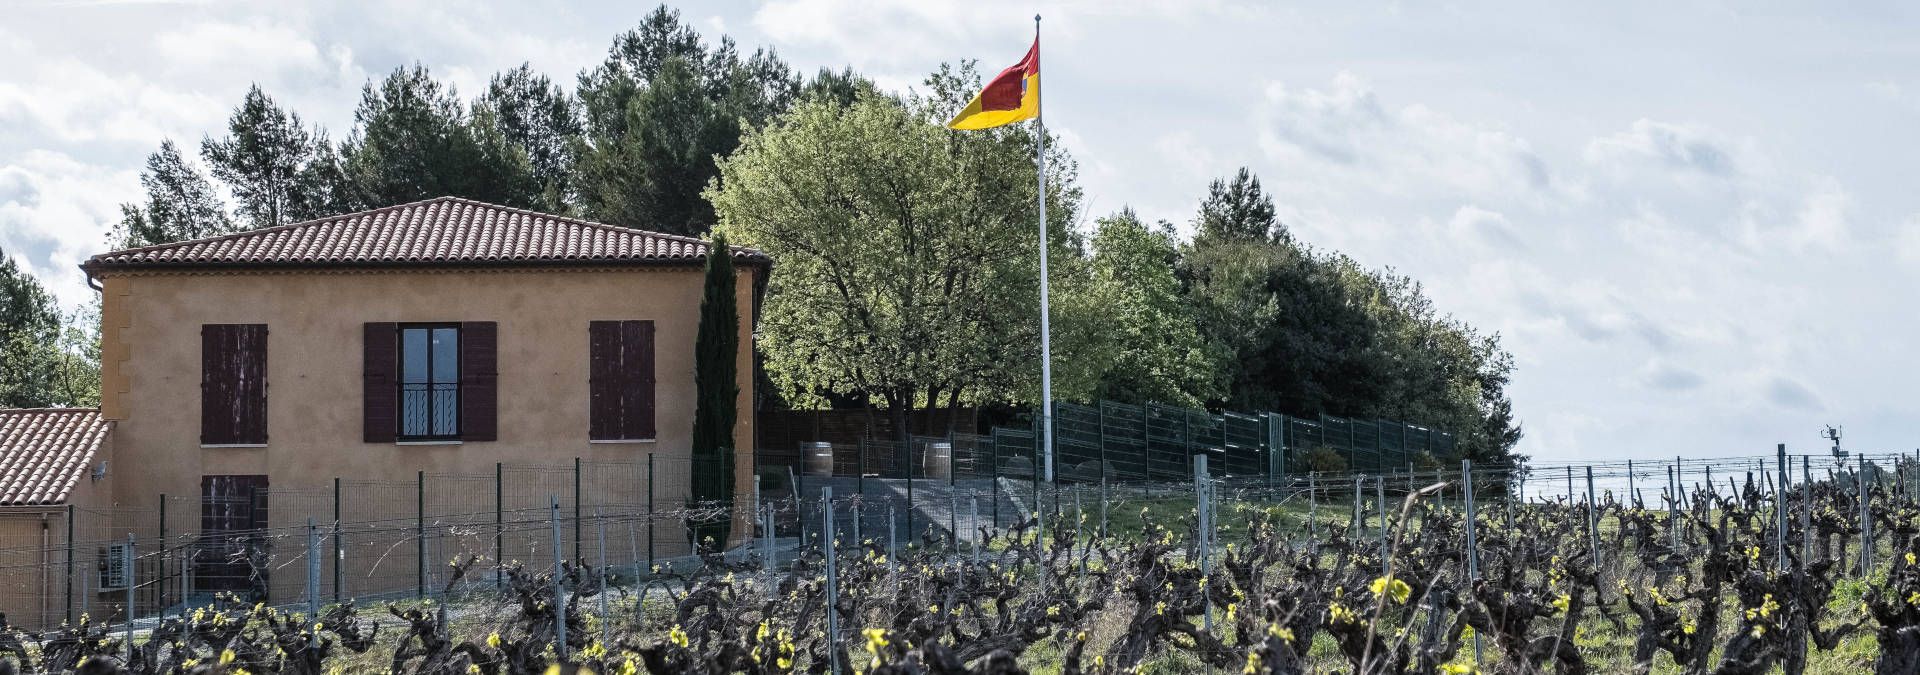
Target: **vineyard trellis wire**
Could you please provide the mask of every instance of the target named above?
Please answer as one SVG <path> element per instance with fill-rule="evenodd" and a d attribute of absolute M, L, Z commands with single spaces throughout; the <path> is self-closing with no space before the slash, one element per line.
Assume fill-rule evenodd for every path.
<path fill-rule="evenodd" d="M 601 583 L 632 588 L 717 565 L 738 571 L 818 565 L 824 539 L 838 542 L 856 570 L 864 552 L 894 561 L 937 550 L 946 568 L 1005 563 L 1012 532 L 1089 552 L 1103 536 L 1168 526 L 1191 513 L 1196 520 L 1165 554 L 1193 561 L 1203 579 L 1216 564 L 1234 571 L 1233 547 L 1288 546 L 1349 558 L 1347 575 L 1391 577 L 1397 538 L 1414 537 L 1448 552 L 1416 587 L 1429 588 L 1449 577 L 1456 594 L 1480 574 L 1482 548 L 1501 571 L 1500 547 L 1517 547 L 1515 532 L 1535 534 L 1549 521 L 1564 534 L 1554 554 L 1591 561 L 1593 603 L 1601 603 L 1602 581 L 1658 571 L 1624 554 L 1629 549 L 1669 556 L 1685 550 L 1710 551 L 1714 514 L 1748 513 L 1742 532 L 1776 574 L 1809 560 L 1833 560 L 1858 579 L 1899 572 L 1914 529 L 1911 507 L 1915 464 L 1906 456 L 1865 456 L 1814 476 L 1812 457 L 1780 457 L 1743 477 L 1762 457 L 1680 462 L 1658 500 L 1641 498 L 1646 485 L 1595 494 L 1600 479 L 1636 481 L 1666 475 L 1667 465 L 1579 465 L 1573 482 L 1560 481 L 1572 465 L 1536 466 L 1526 482 L 1569 486 L 1577 490 L 1524 503 L 1499 496 L 1522 491 L 1479 488 L 1493 501 L 1475 503 L 1460 489 L 1471 482 L 1525 476 L 1511 467 L 1477 467 L 1431 475 L 1308 474 L 1271 488 L 1262 480 L 1215 479 L 1204 469 L 1187 483 L 1063 484 L 1022 493 L 1019 480 L 997 490 L 941 491 L 937 482 L 922 486 L 921 498 L 946 503 L 944 524 L 923 504 L 908 504 L 896 494 L 855 493 L 827 501 L 799 493 L 736 508 L 683 504 L 649 511 L 609 502 L 550 493 L 541 507 L 453 512 L 454 493 L 477 491 L 469 476 L 446 482 L 439 512 L 424 507 L 338 527 L 322 522 L 244 533 L 262 544 L 250 550 L 248 569 L 301 590 L 268 600 L 311 615 L 334 602 L 431 599 L 505 609 L 516 568 L 558 570 L 563 578 L 589 568 Z M 136 609 L 187 575 L 161 573 L 139 581 L 140 570 L 178 569 L 204 541 L 194 534 L 178 533 L 152 539 L 135 538 L 120 554 L 132 557 Z M 683 522 L 725 510 L 748 532 L 730 558 L 703 559 L 687 554 Z M 1424 519 L 1415 533 L 1395 504 L 1415 493 L 1434 511 L 1486 509 L 1464 523 Z M 519 477 L 557 485 L 589 483 L 588 472 L 526 466 Z M 372 562 L 343 586 L 326 580 L 343 554 Z M 644 532 L 677 528 L 680 548 L 643 557 L 641 541 L 665 542 Z M 822 655 L 859 643 L 860 622 L 849 616 Z M 1259 538 L 1245 528 L 1257 512 L 1282 513 L 1275 536 Z M 1213 611 L 1235 604 L 1203 593 L 1195 619 L 1209 626 Z M 122 627 L 130 625 L 112 604 L 101 602 L 81 610 Z M 50 559 L 59 566 L 58 550 L 8 551 L 6 560 Z M 35 577 L 36 563 L 0 565 L 0 578 Z M 130 624 L 141 636 L 161 625 L 156 610 Z M 411 485 L 416 505 L 435 492 L 421 474 Z M 872 579 L 849 578 L 847 592 L 872 594 Z M 1006 499 L 1007 512 L 996 518 L 980 504 L 987 499 Z M 461 559 L 485 560 L 492 572 L 467 574 Z M 170 607 L 176 620 L 205 598 L 182 594 L 192 601 Z M 1805 508 L 1817 498 L 1853 520 Z M 822 531 L 829 513 L 840 515 L 829 537 Z M 1203 516 L 1225 531 L 1240 525 L 1242 534 L 1216 534 Z M 603 604 L 583 611 L 604 618 L 610 610 Z M 371 487 L 399 492 L 406 484 L 380 483 Z M 397 589 L 380 590 L 379 580 L 400 581 Z M 1724 491 L 1709 475 L 1733 480 Z M 921 526 L 903 525 L 917 510 Z M 1785 481 L 1777 473 L 1782 461 L 1790 468 Z M 1849 538 L 1863 542 L 1849 554 Z M 1880 528 L 1896 535 L 1879 541 Z"/>

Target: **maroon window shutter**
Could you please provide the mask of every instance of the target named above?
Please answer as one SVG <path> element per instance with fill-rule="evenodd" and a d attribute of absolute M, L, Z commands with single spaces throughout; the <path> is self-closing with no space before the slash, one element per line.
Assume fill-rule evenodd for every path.
<path fill-rule="evenodd" d="M 209 445 L 262 444 L 267 442 L 266 413 L 266 345 L 267 327 L 263 324 L 204 324 L 202 328 L 202 392 L 201 401 L 202 423 L 201 443 Z"/>
<path fill-rule="evenodd" d="M 267 347 L 268 328 L 264 323 L 234 326 L 235 338 L 233 342 L 236 351 L 233 355 L 231 368 L 234 375 L 235 443 L 250 444 L 264 444 L 268 442 L 267 419 Z"/>
<path fill-rule="evenodd" d="M 493 322 L 464 322 L 460 324 L 459 343 L 459 430 L 463 441 L 497 441 L 497 324 Z"/>
<path fill-rule="evenodd" d="M 620 438 L 622 429 L 619 421 L 621 390 L 619 363 L 620 353 L 620 321 L 590 321 L 589 329 L 589 439 L 594 440 L 612 440 Z"/>
<path fill-rule="evenodd" d="M 397 392 L 398 328 L 394 322 L 369 322 L 364 324 L 363 357 L 363 441 L 370 443 L 392 443 L 397 435 Z"/>
<path fill-rule="evenodd" d="M 630 439 L 656 439 L 654 388 L 655 383 L 654 338 L 654 323 L 650 321 L 622 321 L 623 383 L 623 437 Z"/>
<path fill-rule="evenodd" d="M 207 445 L 232 443 L 233 400 L 228 391 L 231 379 L 228 374 L 229 326 L 216 324 L 204 324 L 202 328 L 201 443 Z"/>

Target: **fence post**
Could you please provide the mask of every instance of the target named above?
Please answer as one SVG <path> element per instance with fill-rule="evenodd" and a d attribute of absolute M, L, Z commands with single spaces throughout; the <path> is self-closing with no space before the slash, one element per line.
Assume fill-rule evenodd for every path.
<path fill-rule="evenodd" d="M 1107 477 L 1107 456 L 1105 444 L 1106 439 L 1105 426 L 1105 400 L 1095 401 L 1096 417 L 1096 430 L 1098 454 L 1097 456 L 1100 480 L 1104 483 Z"/>
<path fill-rule="evenodd" d="M 493 540 L 494 575 L 497 588 L 502 587 L 505 579 L 504 575 L 503 544 L 504 527 L 503 508 L 504 504 L 503 489 L 503 462 L 496 462 L 495 480 L 494 519 L 495 530 Z"/>
<path fill-rule="evenodd" d="M 1787 545 L 1787 517 L 1786 496 L 1790 481 L 1785 444 L 1781 443 L 1777 445 L 1778 479 L 1775 493 L 1776 501 L 1775 508 L 1777 517 L 1778 545 L 1777 555 L 1779 571 L 1784 573 L 1787 569 L 1786 549 Z"/>
<path fill-rule="evenodd" d="M 1679 511 L 1678 501 L 1679 499 L 1676 466 L 1671 464 L 1668 468 L 1669 488 L 1668 494 L 1669 510 L 1669 526 L 1672 549 L 1677 552 L 1680 548 Z"/>
<path fill-rule="evenodd" d="M 979 532 L 978 518 L 979 514 L 977 492 L 970 493 L 970 536 L 979 537 Z M 975 538 L 971 541 L 972 557 L 975 564 L 979 561 L 982 545 L 982 539 Z"/>
<path fill-rule="evenodd" d="M 1869 489 L 1866 482 L 1867 463 L 1864 454 L 1858 456 L 1858 468 L 1856 473 L 1858 492 L 1861 538 L 1859 553 L 1859 575 L 1864 578 L 1870 575 L 1872 562 L 1872 538 L 1869 502 Z"/>
<path fill-rule="evenodd" d="M 654 453 L 649 452 L 647 456 L 647 483 L 646 487 L 647 503 L 647 525 L 646 529 L 648 537 L 647 558 L 649 574 L 652 574 L 655 566 L 655 504 Z M 795 491 L 796 508 L 798 504 L 798 483 L 795 481 Z M 800 531 L 804 536 L 804 525 Z"/>
<path fill-rule="evenodd" d="M 1635 486 L 1635 479 L 1633 461 L 1631 459 L 1627 460 L 1628 478 L 1628 488 L 1626 493 L 1628 498 L 1637 498 L 1637 492 Z"/>
<path fill-rule="evenodd" d="M 1686 508 L 1689 502 L 1689 497 L 1687 493 L 1684 489 L 1684 465 L 1683 460 L 1680 456 L 1676 455 L 1675 462 L 1677 494 L 1680 500 L 1680 504 L 1682 508 Z M 1710 475 L 1711 465 L 1708 465 L 1708 481 L 1711 485 L 1711 477 Z"/>
<path fill-rule="evenodd" d="M 1476 499 L 1473 481 L 1471 459 L 1462 461 L 1463 491 L 1466 517 L 1465 530 L 1467 546 L 1468 582 L 1469 586 L 1479 579 L 1477 543 Z M 1482 656 L 1481 636 L 1477 630 L 1474 637 L 1474 657 L 1476 666 L 1480 663 Z"/>
<path fill-rule="evenodd" d="M 1590 464 L 1585 467 L 1587 516 L 1589 528 L 1590 544 L 1596 571 L 1600 568 L 1602 561 L 1602 556 L 1599 545 L 1598 528 L 1599 515 L 1597 509 L 1597 505 L 1592 468 Z"/>
<path fill-rule="evenodd" d="M 909 545 L 912 545 L 913 538 L 917 536 L 914 530 L 914 488 L 913 470 L 915 463 L 912 455 L 911 440 L 903 451 L 894 454 L 905 457 L 906 497 L 906 526 L 909 537 Z"/>
<path fill-rule="evenodd" d="M 134 650 L 134 640 L 135 590 L 137 586 L 137 577 L 135 573 L 135 564 L 137 559 L 135 553 L 135 536 L 130 532 L 127 537 L 127 545 L 123 555 L 123 569 L 126 575 L 125 602 L 126 626 L 125 632 L 126 652 L 127 663 L 132 664 Z"/>
<path fill-rule="evenodd" d="M 1206 454 L 1193 455 L 1194 484 L 1197 503 L 1196 513 L 1198 517 L 1200 565 L 1203 581 L 1209 577 L 1211 568 L 1210 553 L 1210 545 L 1212 537 L 1211 498 Z M 1213 628 L 1210 594 L 1203 592 L 1203 629 L 1210 635 Z"/>
<path fill-rule="evenodd" d="M 1078 543 L 1082 534 L 1082 524 L 1084 521 L 1084 514 L 1082 509 L 1081 496 L 1081 492 L 1078 485 L 1076 485 L 1073 492 L 1074 500 L 1074 513 L 1075 525 L 1073 542 Z"/>
<path fill-rule="evenodd" d="M 74 619 L 73 613 L 74 607 L 74 585 L 75 545 L 74 541 L 76 508 L 70 502 L 66 507 L 66 521 L 65 525 L 66 537 L 66 603 L 65 620 L 71 623 Z"/>
<path fill-rule="evenodd" d="M 416 585 L 417 597 L 422 598 L 426 597 L 426 571 L 427 567 L 426 542 L 424 534 L 424 506 L 425 502 L 424 493 L 424 470 L 418 470 L 417 475 L 416 493 L 417 499 L 416 522 L 417 585 Z"/>
<path fill-rule="evenodd" d="M 850 508 L 852 516 L 853 541 L 857 544 L 863 541 L 862 522 L 863 518 L 862 509 L 865 494 L 857 492 L 851 501 Z"/>
<path fill-rule="evenodd" d="M 1381 557 L 1383 566 L 1390 553 L 1389 549 L 1390 545 L 1388 529 L 1388 514 L 1385 503 L 1384 483 L 1387 479 L 1383 476 L 1377 476 L 1375 481 L 1376 487 L 1376 507 L 1379 519 L 1379 544 L 1381 551 Z"/>
<path fill-rule="evenodd" d="M 166 506 L 167 498 L 163 492 L 159 498 L 158 521 L 158 535 L 156 551 L 158 562 L 158 572 L 155 583 L 156 606 L 160 609 L 162 618 L 164 618 L 164 609 L 167 605 L 165 594 L 166 590 L 167 566 Z"/>
<path fill-rule="evenodd" d="M 1810 558 L 1810 547 L 1812 532 L 1810 517 L 1813 506 L 1811 490 L 1812 483 L 1810 471 L 1810 457 L 1803 454 L 1801 465 L 1803 474 L 1802 489 L 1803 503 L 1801 513 L 1802 536 L 1801 541 L 1801 565 L 1807 565 Z"/>
<path fill-rule="evenodd" d="M 605 576 L 610 569 L 607 561 L 604 517 L 596 509 L 596 523 L 599 561 L 602 578 L 601 589 L 597 595 L 601 629 L 600 641 L 603 646 L 607 643 L 609 626 L 612 622 L 607 606 L 607 597 L 610 591 L 605 582 Z"/>
<path fill-rule="evenodd" d="M 992 469 L 989 473 L 989 478 L 991 482 L 991 496 L 990 507 L 993 520 L 993 527 L 997 529 L 999 525 L 999 496 L 1000 492 L 998 454 L 1000 435 L 996 429 L 992 436 L 992 440 L 989 444 Z"/>
<path fill-rule="evenodd" d="M 552 540 L 553 571 L 551 575 L 554 598 L 556 639 L 555 646 L 556 653 L 562 661 L 566 660 L 568 652 L 566 627 L 567 599 L 564 589 L 563 554 L 562 549 L 563 543 L 560 525 L 560 507 L 556 495 L 550 495 L 550 525 Z"/>
<path fill-rule="evenodd" d="M 1106 480 L 1103 476 L 1100 486 L 1100 523 L 1098 532 L 1099 536 L 1104 537 L 1108 535 L 1109 488 Z"/>
<path fill-rule="evenodd" d="M 582 552 L 582 486 L 581 457 L 575 457 L 573 464 L 573 528 L 574 532 L 573 543 L 573 559 L 578 560 L 583 559 Z M 694 546 L 698 546 L 697 540 Z M 720 542 L 723 547 L 724 542 Z"/>
<path fill-rule="evenodd" d="M 341 480 L 338 476 L 333 481 L 333 498 L 332 555 L 331 560 L 333 583 L 333 598 L 336 603 L 340 602 L 342 594 L 342 564 L 344 556 L 342 551 Z"/>
<path fill-rule="evenodd" d="M 307 591 L 309 610 L 309 624 L 317 621 L 319 614 L 319 558 L 320 550 L 319 541 L 313 518 L 309 516 L 307 524 L 307 553 L 308 559 L 307 582 Z"/>
<path fill-rule="evenodd" d="M 763 554 L 763 568 L 770 571 L 777 566 L 774 557 L 774 528 L 773 507 L 771 503 L 761 505 L 761 517 L 764 523 L 764 535 L 762 544 Z"/>
<path fill-rule="evenodd" d="M 894 561 L 898 556 L 895 504 L 894 500 L 889 498 L 887 503 L 888 539 L 888 557 L 890 572 L 894 567 Z"/>
<path fill-rule="evenodd" d="M 1365 535 L 1366 524 L 1361 495 L 1365 477 L 1363 473 L 1355 476 L 1353 483 L 1352 502 L 1350 527 L 1353 531 L 1352 536 L 1357 539 Z"/>
<path fill-rule="evenodd" d="M 833 513 L 833 489 L 830 485 L 822 488 L 822 506 L 823 518 L 822 545 L 825 555 L 826 605 L 825 609 L 828 635 L 827 650 L 829 654 L 831 672 L 837 674 L 841 671 L 836 645 L 839 635 L 837 609 L 837 562 L 834 542 L 835 532 Z"/>
<path fill-rule="evenodd" d="M 1316 481 L 1317 471 L 1310 471 L 1308 476 L 1309 490 L 1309 506 L 1308 531 L 1311 543 L 1317 540 L 1316 530 L 1317 526 L 1317 486 Z"/>

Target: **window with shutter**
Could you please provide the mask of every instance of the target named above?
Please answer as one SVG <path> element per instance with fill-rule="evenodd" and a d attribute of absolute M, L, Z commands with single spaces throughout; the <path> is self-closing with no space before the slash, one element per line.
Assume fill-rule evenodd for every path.
<path fill-rule="evenodd" d="M 399 374 L 398 391 L 398 440 L 456 440 L 460 438 L 461 420 L 461 373 L 460 345 L 463 337 L 456 325 L 407 324 L 399 326 L 398 351 Z"/>
<path fill-rule="evenodd" d="M 263 324 L 207 324 L 202 326 L 203 358 L 201 393 L 202 423 L 201 444 L 206 445 L 264 445 L 267 441 L 267 384 L 266 380 L 267 326 Z"/>
<path fill-rule="evenodd" d="M 589 326 L 590 360 L 589 369 L 590 439 L 599 441 L 650 440 L 655 438 L 654 363 L 654 325 L 652 321 L 631 320 L 627 321 L 592 321 Z"/>

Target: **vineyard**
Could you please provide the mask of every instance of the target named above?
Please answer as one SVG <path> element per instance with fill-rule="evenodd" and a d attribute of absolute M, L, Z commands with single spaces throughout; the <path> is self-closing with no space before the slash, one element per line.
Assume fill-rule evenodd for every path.
<path fill-rule="evenodd" d="M 271 606 L 232 596 L 136 626 L 88 617 L 48 631 L 0 629 L 0 651 L 8 671 L 114 673 L 544 673 L 1054 673 L 1191 672 L 1288 673 L 1691 673 L 1920 672 L 1920 502 L 1910 461 L 1898 459 L 1791 481 L 1792 471 L 1731 474 L 1718 486 L 1662 491 L 1649 502 L 1637 490 L 1522 500 L 1472 468 L 1386 496 L 1385 481 L 1323 475 L 1281 486 L 1241 485 L 1197 471 L 1193 483 L 1083 492 L 1035 493 L 1034 511 L 1000 526 L 961 519 L 965 532 L 926 526 L 907 542 L 893 528 L 858 530 L 880 503 L 831 495 L 767 504 L 746 521 L 799 528 L 785 543 L 766 536 L 723 553 L 709 543 L 689 564 L 650 568 L 596 563 L 591 554 L 555 563 L 489 560 L 479 551 L 450 556 L 427 599 L 365 599 L 329 605 Z M 561 523 L 557 506 L 549 524 L 558 543 Z"/>

